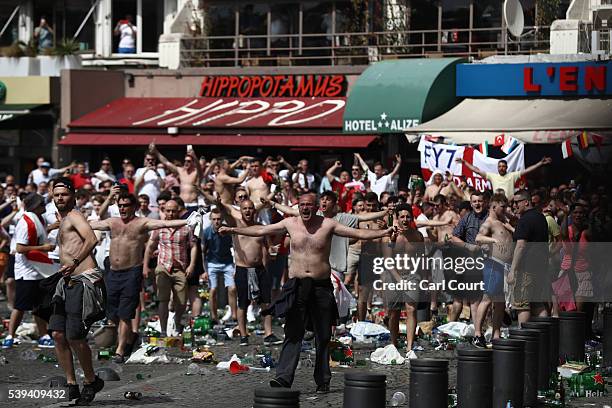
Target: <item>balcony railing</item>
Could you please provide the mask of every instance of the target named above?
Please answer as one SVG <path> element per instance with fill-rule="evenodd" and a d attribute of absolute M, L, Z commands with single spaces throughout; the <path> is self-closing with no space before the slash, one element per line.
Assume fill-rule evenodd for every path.
<path fill-rule="evenodd" d="M 451 56 L 481 58 L 492 55 L 530 54 L 548 52 L 549 48 L 549 27 L 526 27 L 520 39 L 516 39 L 508 35 L 504 27 L 443 30 L 422 30 L 358 33 L 262 35 L 214 36 L 190 37 L 182 38 L 180 48 L 180 66 L 185 67 L 247 66 L 349 65 L 361 65 L 386 59 Z"/>

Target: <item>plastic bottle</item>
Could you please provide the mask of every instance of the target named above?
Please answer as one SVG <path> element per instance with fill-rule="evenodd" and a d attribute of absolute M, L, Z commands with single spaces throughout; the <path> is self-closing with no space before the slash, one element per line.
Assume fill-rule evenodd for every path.
<path fill-rule="evenodd" d="M 77 378 L 78 379 L 83 379 L 85 375 L 84 376 L 84 372 L 82 368 L 77 368 L 75 371 L 75 375 Z"/>
<path fill-rule="evenodd" d="M 0 356 L 0 366 L 3 365 L 5 365 L 9 363 L 5 356 Z"/>
<path fill-rule="evenodd" d="M 191 363 L 187 368 L 186 376 L 187 375 L 194 375 L 199 374 L 200 370 L 199 366 L 195 363 Z"/>
<path fill-rule="evenodd" d="M 193 343 L 193 341 L 192 332 L 190 327 L 186 327 L 182 334 L 183 347 L 192 347 Z"/>
<path fill-rule="evenodd" d="M 390 406 L 395 407 L 403 405 L 406 401 L 406 397 L 404 393 L 400 391 L 396 391 L 393 395 L 390 401 Z"/>

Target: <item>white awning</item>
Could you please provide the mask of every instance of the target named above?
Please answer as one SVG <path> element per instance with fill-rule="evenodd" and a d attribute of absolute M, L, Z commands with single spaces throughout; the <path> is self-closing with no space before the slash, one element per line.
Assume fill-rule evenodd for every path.
<path fill-rule="evenodd" d="M 412 135 L 422 134 L 445 137 L 445 141 L 460 144 L 476 144 L 487 140 L 492 143 L 497 135 L 503 134 L 511 136 L 527 143 L 558 143 L 570 137 L 578 135 L 584 131 L 600 134 L 612 133 L 612 99 L 586 98 L 560 99 L 545 98 L 531 99 L 472 99 L 468 98 L 449 111 L 433 120 L 407 130 L 406 134 L 410 140 Z"/>

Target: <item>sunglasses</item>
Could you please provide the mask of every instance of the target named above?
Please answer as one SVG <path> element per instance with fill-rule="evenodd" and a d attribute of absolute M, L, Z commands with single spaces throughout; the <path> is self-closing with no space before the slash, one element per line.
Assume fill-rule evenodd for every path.
<path fill-rule="evenodd" d="M 112 163 L 104 162 L 101 164 L 104 166 L 110 166 L 111 164 Z"/>
<path fill-rule="evenodd" d="M 248 197 L 245 195 L 239 195 L 235 197 L 238 199 L 245 199 Z"/>
<path fill-rule="evenodd" d="M 116 205 L 120 208 L 130 208 L 131 206 L 131 204 L 118 204 Z"/>

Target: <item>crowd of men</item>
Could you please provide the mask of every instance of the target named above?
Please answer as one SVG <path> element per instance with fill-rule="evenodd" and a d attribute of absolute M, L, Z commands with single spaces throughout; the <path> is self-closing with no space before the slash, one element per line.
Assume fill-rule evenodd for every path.
<path fill-rule="evenodd" d="M 318 392 L 328 392 L 330 377 L 328 344 L 338 323 L 372 319 L 372 304 L 383 299 L 392 342 L 398 345 L 400 321 L 405 311 L 407 358 L 417 358 L 414 345 L 418 308 L 423 306 L 436 315 L 444 301 L 449 304 L 448 319 L 456 322 L 467 305 L 475 328 L 474 346 L 485 347 L 484 324 L 490 312 L 493 339 L 499 337 L 511 309 L 522 323 L 534 315 L 553 315 L 574 305 L 592 320 L 597 281 L 605 272 L 591 259 L 584 243 L 611 241 L 610 199 L 604 187 L 574 184 L 535 188 L 522 177 L 552 162 L 548 157 L 522 171 L 508 172 L 507 162 L 500 160 L 495 174 L 464 164 L 491 183 L 492 190 L 475 192 L 466 181 L 437 172 L 426 182 L 412 175 L 408 187 L 397 184 L 402 161 L 398 154 L 391 170 L 376 162 L 372 167 L 357 153 L 352 163 L 334 162 L 321 177 L 310 169 L 307 159 L 294 166 L 281 157 L 204 160 L 189 146 L 182 162 L 170 161 L 152 143 L 138 166 L 124 158 L 117 173 L 108 158 L 103 159 L 99 170 L 91 173 L 83 162 L 55 170 L 43 157 L 22 186 L 9 174 L 0 185 L 0 266 L 7 302 L 12 311 L 4 349 L 20 343 L 16 332 L 26 311 L 33 311 L 41 347 L 54 347 L 69 382 L 71 398 L 91 401 L 104 384 L 94 373 L 86 334 L 93 323 L 106 316 L 118 326 L 118 343 L 113 360 L 122 363 L 139 343 L 140 312 L 143 307 L 143 281 L 150 280 L 155 286 L 162 336 L 180 333 L 187 322 L 186 310 L 193 319 L 203 312 L 198 290 L 203 284 L 209 287 L 211 319 L 238 325 L 240 346 L 249 345 L 248 324 L 260 310 L 264 329 L 264 345 L 283 345 L 272 387 L 291 387 L 305 332 L 313 332 L 316 343 L 315 379 Z M 404 254 L 442 260 L 482 256 L 483 266 L 463 273 L 435 262 L 410 272 L 393 266 L 380 275 L 373 267 L 378 257 L 391 258 Z M 556 298 L 552 283 L 569 274 L 574 287 L 572 300 Z M 78 390 L 71 353 L 75 352 L 85 373 L 84 387 Z M 379 282 L 396 283 L 406 281 L 416 285 L 400 290 L 380 289 Z M 283 340 L 273 332 L 272 315 L 285 319 Z M 217 296 L 227 288 L 227 313 L 219 317 Z M 453 280 L 462 284 L 460 289 L 434 285 Z M 357 312 L 351 316 L 351 297 L 357 298 Z M 428 290 L 419 284 L 424 281 L 434 284 Z"/>

